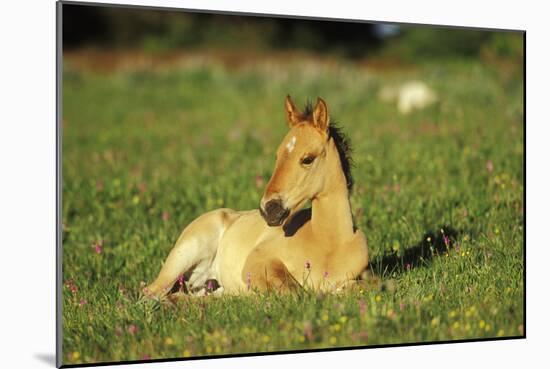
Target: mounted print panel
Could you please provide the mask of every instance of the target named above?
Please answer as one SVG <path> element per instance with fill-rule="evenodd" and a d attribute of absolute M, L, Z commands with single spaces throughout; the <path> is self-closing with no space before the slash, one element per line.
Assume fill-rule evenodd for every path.
<path fill-rule="evenodd" d="M 158 361 L 451 342 L 525 338 L 525 216 L 524 31 L 495 30 L 191 10 L 60 2 L 58 6 L 59 176 L 58 365 Z"/>

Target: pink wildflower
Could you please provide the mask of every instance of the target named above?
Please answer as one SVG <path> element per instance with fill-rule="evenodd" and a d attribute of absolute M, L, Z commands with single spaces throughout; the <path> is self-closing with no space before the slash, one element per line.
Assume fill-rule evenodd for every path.
<path fill-rule="evenodd" d="M 69 289 L 73 295 L 77 293 L 78 289 L 76 285 L 73 280 L 68 280 L 65 284 L 66 287 L 69 288 Z"/>
<path fill-rule="evenodd" d="M 180 291 L 184 288 L 185 278 L 184 274 L 181 274 L 178 278 L 179 289 Z"/>
<path fill-rule="evenodd" d="M 86 300 L 82 298 L 81 300 L 80 298 L 79 305 L 81 307 L 82 307 L 87 304 L 87 300 Z"/>
<path fill-rule="evenodd" d="M 251 287 L 251 276 L 250 272 L 247 272 L 246 278 L 246 282 L 247 288 L 249 291 Z"/>
<path fill-rule="evenodd" d="M 101 254 L 103 250 L 102 248 L 104 243 L 103 239 L 98 241 L 92 244 L 92 248 L 93 246 L 96 253 L 97 254 Z"/>
<path fill-rule="evenodd" d="M 138 331 L 138 327 L 136 325 L 132 324 L 130 325 L 129 325 L 127 329 L 129 334 L 133 335 L 137 333 Z"/>
<path fill-rule="evenodd" d="M 169 212 L 167 211 L 163 211 L 162 215 L 162 219 L 163 221 L 167 221 L 169 220 L 171 216 Z"/>
<path fill-rule="evenodd" d="M 329 277 L 329 275 L 328 271 L 325 271 L 323 274 L 323 278 L 325 278 L 325 279 Z"/>
<path fill-rule="evenodd" d="M 443 240 L 445 244 L 446 247 L 449 247 L 450 243 L 450 240 L 448 236 L 444 234 L 443 236 Z"/>

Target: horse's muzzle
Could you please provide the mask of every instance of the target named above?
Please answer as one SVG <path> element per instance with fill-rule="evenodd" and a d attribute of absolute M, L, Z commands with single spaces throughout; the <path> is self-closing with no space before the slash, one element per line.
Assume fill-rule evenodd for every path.
<path fill-rule="evenodd" d="M 291 210 L 284 208 L 280 199 L 275 199 L 277 200 L 272 200 L 268 201 L 265 205 L 265 210 L 260 205 L 260 213 L 266 222 L 270 226 L 280 226 L 283 222 L 288 216 Z"/>

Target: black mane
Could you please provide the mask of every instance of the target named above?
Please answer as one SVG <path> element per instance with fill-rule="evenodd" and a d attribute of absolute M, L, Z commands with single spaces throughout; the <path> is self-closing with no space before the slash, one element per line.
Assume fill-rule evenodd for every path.
<path fill-rule="evenodd" d="M 341 127 L 331 118 L 329 126 L 329 138 L 333 139 L 339 155 L 341 166 L 345 176 L 347 185 L 347 189 L 351 192 L 354 182 L 351 169 L 353 165 L 351 141 L 347 135 L 343 132 Z M 312 103 L 308 100 L 303 112 L 303 119 L 312 120 L 313 108 Z"/>

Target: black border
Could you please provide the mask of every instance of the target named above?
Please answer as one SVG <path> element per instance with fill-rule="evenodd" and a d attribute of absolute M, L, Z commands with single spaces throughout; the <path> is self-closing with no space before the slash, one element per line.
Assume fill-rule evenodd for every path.
<path fill-rule="evenodd" d="M 149 5 L 114 4 L 106 3 L 57 0 L 56 5 L 56 368 L 70 368 L 134 364 L 175 362 L 224 358 L 228 358 L 323 352 L 366 349 L 421 346 L 463 343 L 470 343 L 514 340 L 527 338 L 526 331 L 527 302 L 526 293 L 527 280 L 526 265 L 526 213 L 527 206 L 526 189 L 527 185 L 526 178 L 526 140 L 526 49 L 527 31 L 519 29 L 506 29 L 405 22 L 378 21 L 370 20 L 319 17 L 296 15 L 256 13 L 250 12 L 230 11 L 168 7 Z M 62 33 L 62 8 L 63 4 L 76 5 L 169 11 L 212 14 L 279 18 L 341 22 L 386 24 L 410 26 L 424 26 L 428 27 L 500 32 L 519 32 L 523 34 L 523 163 L 523 287 L 523 335 L 500 337 L 434 341 L 412 342 L 406 343 L 308 349 L 265 352 L 239 353 L 216 355 L 141 360 L 114 361 L 76 364 L 62 364 L 62 277 L 62 214 L 62 110 L 62 74 L 63 56 Z"/>
<path fill-rule="evenodd" d="M 388 348 L 401 347 L 409 347 L 431 345 L 453 344 L 458 343 L 475 343 L 482 342 L 505 341 L 527 338 L 524 336 L 509 336 L 505 337 L 486 338 L 472 339 L 467 339 L 448 341 L 439 341 L 417 342 L 393 344 L 384 344 L 365 346 L 334 347 L 328 348 L 321 348 L 301 350 L 290 350 L 266 352 L 241 353 L 231 354 L 198 356 L 186 358 L 169 358 L 157 359 L 120 361 L 62 365 L 60 368 L 71 368 L 118 365 L 153 363 L 175 362 L 201 360 L 208 359 L 263 356 L 287 354 L 297 354 L 342 351 L 347 351 L 363 349 Z"/>
<path fill-rule="evenodd" d="M 62 116 L 63 112 L 62 105 L 63 60 L 62 29 L 63 25 L 62 18 L 62 2 L 56 2 L 56 9 L 56 88 L 56 233 L 56 297 L 56 367 L 61 367 L 62 363 L 62 345 L 63 339 L 62 335 L 63 331 L 62 322 L 62 283 L 63 279 L 62 266 L 62 200 Z"/>
<path fill-rule="evenodd" d="M 121 8 L 142 9 L 152 10 L 169 11 L 196 13 L 224 15 L 249 16 L 258 17 L 283 18 L 292 19 L 312 20 L 338 22 L 361 23 L 369 23 L 394 25 L 415 26 L 424 26 L 437 28 L 466 29 L 481 31 L 516 32 L 526 32 L 526 30 L 518 29 L 495 28 L 485 27 L 463 26 L 421 23 L 382 21 L 359 19 L 335 18 L 284 14 L 255 13 L 253 12 L 200 9 L 190 8 L 148 5 L 116 4 L 96 2 L 86 2 L 67 0 L 58 0 L 58 3 L 70 5 L 80 5 Z"/>
<path fill-rule="evenodd" d="M 523 182 L 524 187 L 523 192 L 523 243 L 524 241 L 523 250 L 524 257 L 523 264 L 524 262 L 523 268 L 524 296 L 523 306 L 524 310 L 523 333 L 522 338 L 526 338 L 526 332 L 527 326 L 526 322 L 527 308 L 527 300 L 526 296 L 527 292 L 526 285 L 527 287 L 526 259 L 527 245 L 526 241 L 527 231 L 526 233 L 527 199 L 526 195 L 527 189 L 526 174 L 527 152 L 526 148 L 527 144 L 526 115 L 526 46 L 527 41 L 526 30 L 523 33 L 523 140 L 524 138 L 523 147 L 523 170 L 524 168 L 523 177 L 524 175 Z"/>

